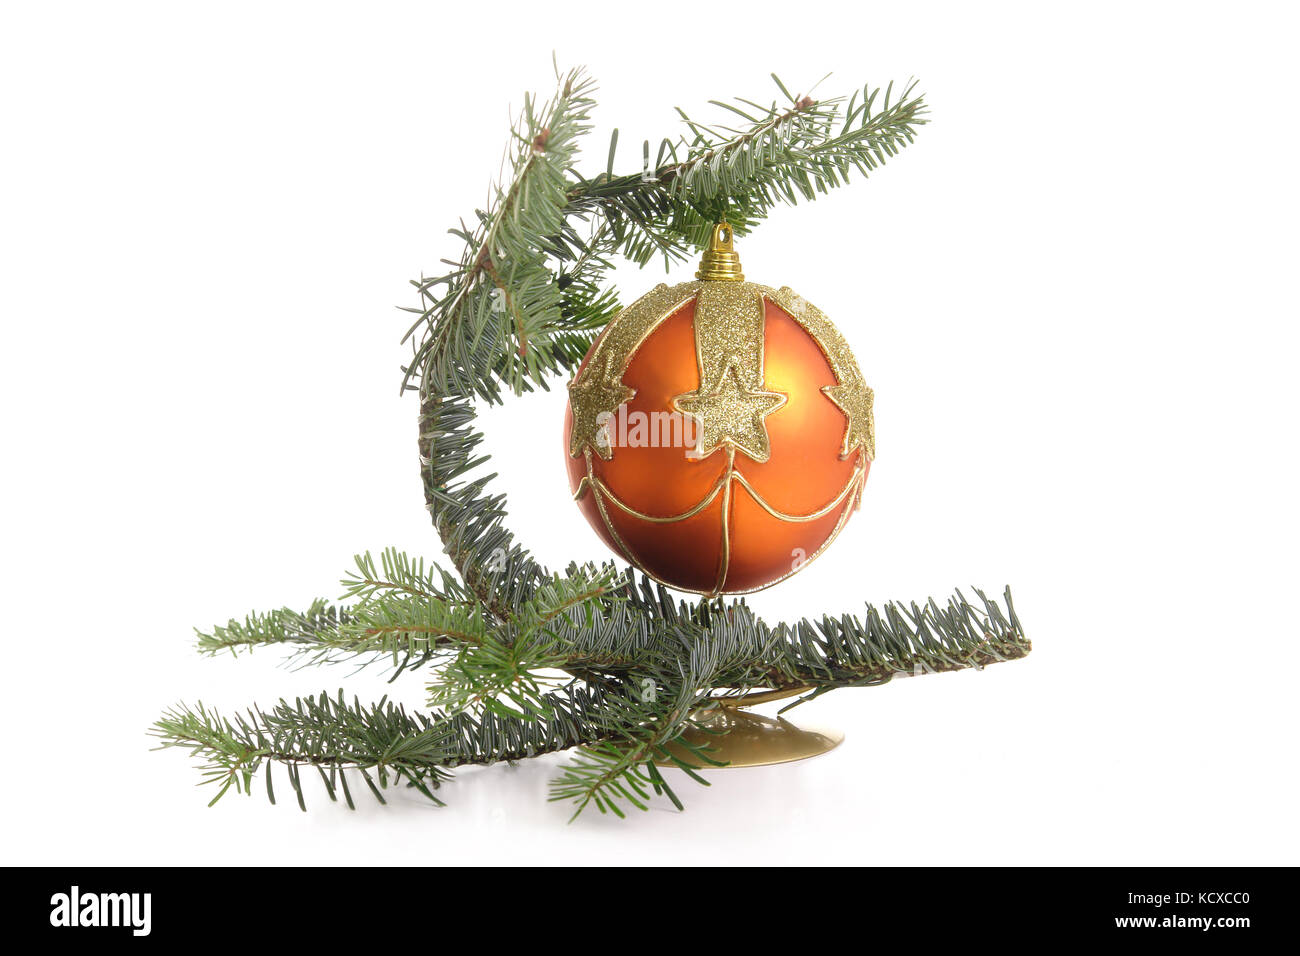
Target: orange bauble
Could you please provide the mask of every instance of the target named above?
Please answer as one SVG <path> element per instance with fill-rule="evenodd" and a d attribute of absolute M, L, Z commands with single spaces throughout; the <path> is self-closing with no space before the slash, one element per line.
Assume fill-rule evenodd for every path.
<path fill-rule="evenodd" d="M 669 287 L 662 284 L 620 313 L 594 343 L 571 384 L 565 419 L 565 446 L 571 490 L 586 519 L 610 548 L 655 579 L 676 588 L 707 594 L 743 592 L 764 588 L 794 573 L 825 549 L 857 507 L 874 452 L 872 396 L 845 341 L 824 315 L 787 288 L 776 290 L 742 280 L 728 225 L 717 226 L 696 281 Z"/>

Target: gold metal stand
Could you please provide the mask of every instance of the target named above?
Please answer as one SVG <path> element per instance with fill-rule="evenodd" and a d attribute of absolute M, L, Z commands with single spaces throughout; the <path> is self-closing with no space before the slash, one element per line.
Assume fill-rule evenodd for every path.
<path fill-rule="evenodd" d="M 782 718 L 772 718 L 726 706 L 703 722 L 700 729 L 692 728 L 683 735 L 692 746 L 708 747 L 711 759 L 727 762 L 728 767 L 747 767 L 773 765 L 812 757 L 832 750 L 843 741 L 843 734 L 837 731 L 799 727 Z M 698 764 L 698 758 L 679 747 L 675 752 L 683 759 Z M 656 761 L 659 765 L 672 766 L 667 758 Z"/>

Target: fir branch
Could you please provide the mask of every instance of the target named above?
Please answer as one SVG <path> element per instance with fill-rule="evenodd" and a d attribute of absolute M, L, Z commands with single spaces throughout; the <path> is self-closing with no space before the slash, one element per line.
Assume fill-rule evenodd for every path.
<path fill-rule="evenodd" d="M 465 602 L 473 598 L 455 577 L 435 565 L 427 566 L 423 557 L 412 557 L 394 548 L 387 548 L 381 553 L 379 565 L 368 551 L 354 557 L 356 569 L 348 573 L 341 582 L 344 588 L 343 599 L 353 598 L 365 601 L 376 599 L 386 594 L 395 594 L 418 598 Z"/>
<path fill-rule="evenodd" d="M 750 101 L 714 104 L 730 110 L 751 124 L 745 130 L 701 126 L 681 114 L 694 135 L 689 146 L 696 153 L 686 162 L 668 168 L 664 174 L 672 189 L 708 214 L 695 242 L 700 245 L 718 214 L 734 207 L 737 227 L 761 218 L 778 202 L 808 201 L 848 181 L 852 169 L 865 176 L 914 140 L 917 128 L 927 122 L 923 98 L 916 94 L 914 82 L 894 101 L 892 82 L 884 91 L 867 87 L 850 98 L 840 118 L 841 99 L 817 100 L 787 94 L 789 105 L 760 108 Z M 773 75 L 781 91 L 786 87 Z"/>
<path fill-rule="evenodd" d="M 591 181 L 581 180 L 570 192 L 570 215 L 583 215 L 598 209 L 614 227 L 606 254 L 619 253 L 642 266 L 658 254 L 668 263 L 680 261 L 705 244 L 715 222 L 726 217 L 740 234 L 745 234 L 777 204 L 809 201 L 848 181 L 852 170 L 865 177 L 914 140 L 917 130 L 927 122 L 927 109 L 913 82 L 895 99 L 892 82 L 883 90 L 867 86 L 850 97 L 819 100 L 790 93 L 776 75 L 772 77 L 788 103 L 762 106 L 746 99 L 709 102 L 746 122 L 742 127 L 700 124 L 678 108 L 690 136 L 662 142 L 652 171 L 646 143 L 646 170 L 639 174 L 614 177 L 612 169 Z M 617 141 L 617 130 L 611 144 L 611 157 Z"/>
<path fill-rule="evenodd" d="M 577 152 L 577 140 L 588 130 L 594 83 L 580 69 L 567 73 L 555 98 L 539 108 L 529 96 L 511 134 L 516 146 L 510 183 L 496 187 L 490 208 L 478 212 L 477 230 L 451 230 L 465 241 L 465 251 L 454 272 L 437 279 L 414 282 L 423 299 L 418 322 L 407 332 L 407 339 L 424 329 L 402 383 L 407 388 L 418 369 L 424 384 L 443 392 L 477 393 L 488 399 L 497 396 L 497 380 L 516 392 L 540 381 L 569 355 L 566 342 L 552 341 L 552 332 L 560 327 L 559 293 L 546 262 L 552 237 L 562 232 L 568 180 L 566 173 Z"/>
<path fill-rule="evenodd" d="M 578 688 L 550 696 L 546 718 L 529 721 L 502 719 L 490 713 L 479 716 L 411 714 L 385 698 L 374 705 L 347 702 L 342 692 L 279 702 L 269 710 L 252 709 L 229 718 L 201 705 L 175 705 L 149 728 L 159 743 L 156 749 L 181 748 L 199 761 L 201 783 L 218 788 L 210 806 L 231 789 L 251 796 L 255 774 L 264 774 L 267 797 L 274 803 L 273 765 L 281 764 L 302 810 L 307 808 L 299 770 L 316 768 L 332 801 L 342 792 L 349 807 L 354 809 L 347 774 L 357 774 L 380 803 L 386 802 L 382 792 L 397 783 L 411 786 L 440 807 L 444 802 L 434 794 L 455 767 L 518 760 L 601 740 L 601 735 L 611 733 L 610 709 L 600 696 Z"/>
<path fill-rule="evenodd" d="M 272 764 L 281 763 L 302 810 L 306 805 L 299 771 L 303 766 L 319 770 L 332 800 L 337 798 L 333 782 L 338 781 L 350 808 L 355 808 L 346 781 L 347 770 L 358 772 L 378 801 L 385 802 L 381 791 L 403 779 L 439 805 L 443 804 L 431 793 L 449 776 L 442 766 L 446 761 L 448 729 L 425 717 L 408 715 L 403 708 L 383 700 L 371 707 L 346 702 L 340 689 L 337 697 L 299 698 L 292 704 L 282 700 L 268 712 L 253 709 L 228 719 L 198 703 L 193 709 L 177 704 L 150 728 L 159 743 L 159 748 L 177 747 L 189 750 L 200 761 L 201 782 L 219 788 L 209 805 L 215 804 L 231 787 L 251 796 L 253 776 L 264 767 L 266 792 L 271 802 L 275 802 Z"/>
<path fill-rule="evenodd" d="M 552 782 L 550 800 L 572 802 L 575 806 L 571 821 L 592 803 L 601 811 L 624 817 L 623 803 L 644 811 L 649 809 L 650 790 L 668 797 L 680 810 L 683 804 L 654 767 L 655 760 L 667 759 L 698 783 L 707 784 L 696 772 L 701 766 L 681 757 L 682 748 L 695 752 L 705 762 L 717 764 L 681 738 L 684 730 L 694 725 L 723 673 L 739 660 L 750 659 L 767 644 L 766 636 L 742 629 L 715 632 L 690 644 L 683 654 L 659 658 L 646 672 L 651 682 L 624 695 L 625 708 L 614 734 L 581 748 Z M 628 711 L 635 715 L 630 721 Z"/>
<path fill-rule="evenodd" d="M 476 602 L 455 603 L 431 596 L 416 599 L 410 595 L 385 593 L 352 606 L 337 606 L 318 599 L 304 613 L 285 608 L 271 612 L 250 614 L 241 622 L 234 619 L 207 632 L 198 631 L 198 650 L 209 655 L 228 650 L 237 656 L 240 649 L 251 651 L 257 646 L 279 646 L 289 650 L 291 658 L 310 664 L 331 663 L 355 657 L 388 658 L 398 671 L 425 664 L 446 648 L 481 640 L 487 629 Z"/>
<path fill-rule="evenodd" d="M 256 646 L 283 645 L 318 645 L 325 635 L 337 634 L 341 621 L 339 609 L 324 599 L 316 599 L 304 613 L 287 608 L 263 613 L 250 613 L 242 622 L 231 618 L 227 624 L 214 627 L 209 633 L 195 629 L 197 650 L 209 656 L 228 651 L 236 657 L 241 649 L 250 651 Z"/>

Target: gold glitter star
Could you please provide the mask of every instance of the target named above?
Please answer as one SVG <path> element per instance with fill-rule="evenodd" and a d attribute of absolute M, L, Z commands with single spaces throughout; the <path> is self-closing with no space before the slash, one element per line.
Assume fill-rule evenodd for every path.
<path fill-rule="evenodd" d="M 573 418 L 570 454 L 575 457 L 581 454 L 584 446 L 590 446 L 603 460 L 611 460 L 613 451 L 606 423 L 608 417 L 615 414 L 620 405 L 635 396 L 635 390 L 623 384 L 621 380 L 622 370 L 610 370 L 611 362 L 608 356 L 602 356 L 592 363 L 568 385 L 569 395 Z"/>
<path fill-rule="evenodd" d="M 874 391 L 857 375 L 849 373 L 843 376 L 839 385 L 822 387 L 823 393 L 843 411 L 847 418 L 847 422 L 840 455 L 840 459 L 846 459 L 858 446 L 863 449 L 868 460 L 875 460 L 874 418 L 873 411 Z"/>
<path fill-rule="evenodd" d="M 698 391 L 676 396 L 673 400 L 673 408 L 695 419 L 699 430 L 693 455 L 700 458 L 707 457 L 727 442 L 757 462 L 766 462 L 771 454 L 765 418 L 786 403 L 786 395 L 745 386 L 735 365 L 728 363 L 713 390 L 703 393 Z"/>

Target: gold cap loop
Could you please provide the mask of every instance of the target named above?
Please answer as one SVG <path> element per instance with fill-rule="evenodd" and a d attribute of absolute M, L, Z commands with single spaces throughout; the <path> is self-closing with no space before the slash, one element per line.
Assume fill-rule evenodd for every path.
<path fill-rule="evenodd" d="M 709 247 L 704 252 L 695 278 L 702 280 L 743 281 L 744 277 L 738 256 L 733 247 L 734 232 L 731 226 L 724 221 L 714 227 Z"/>

